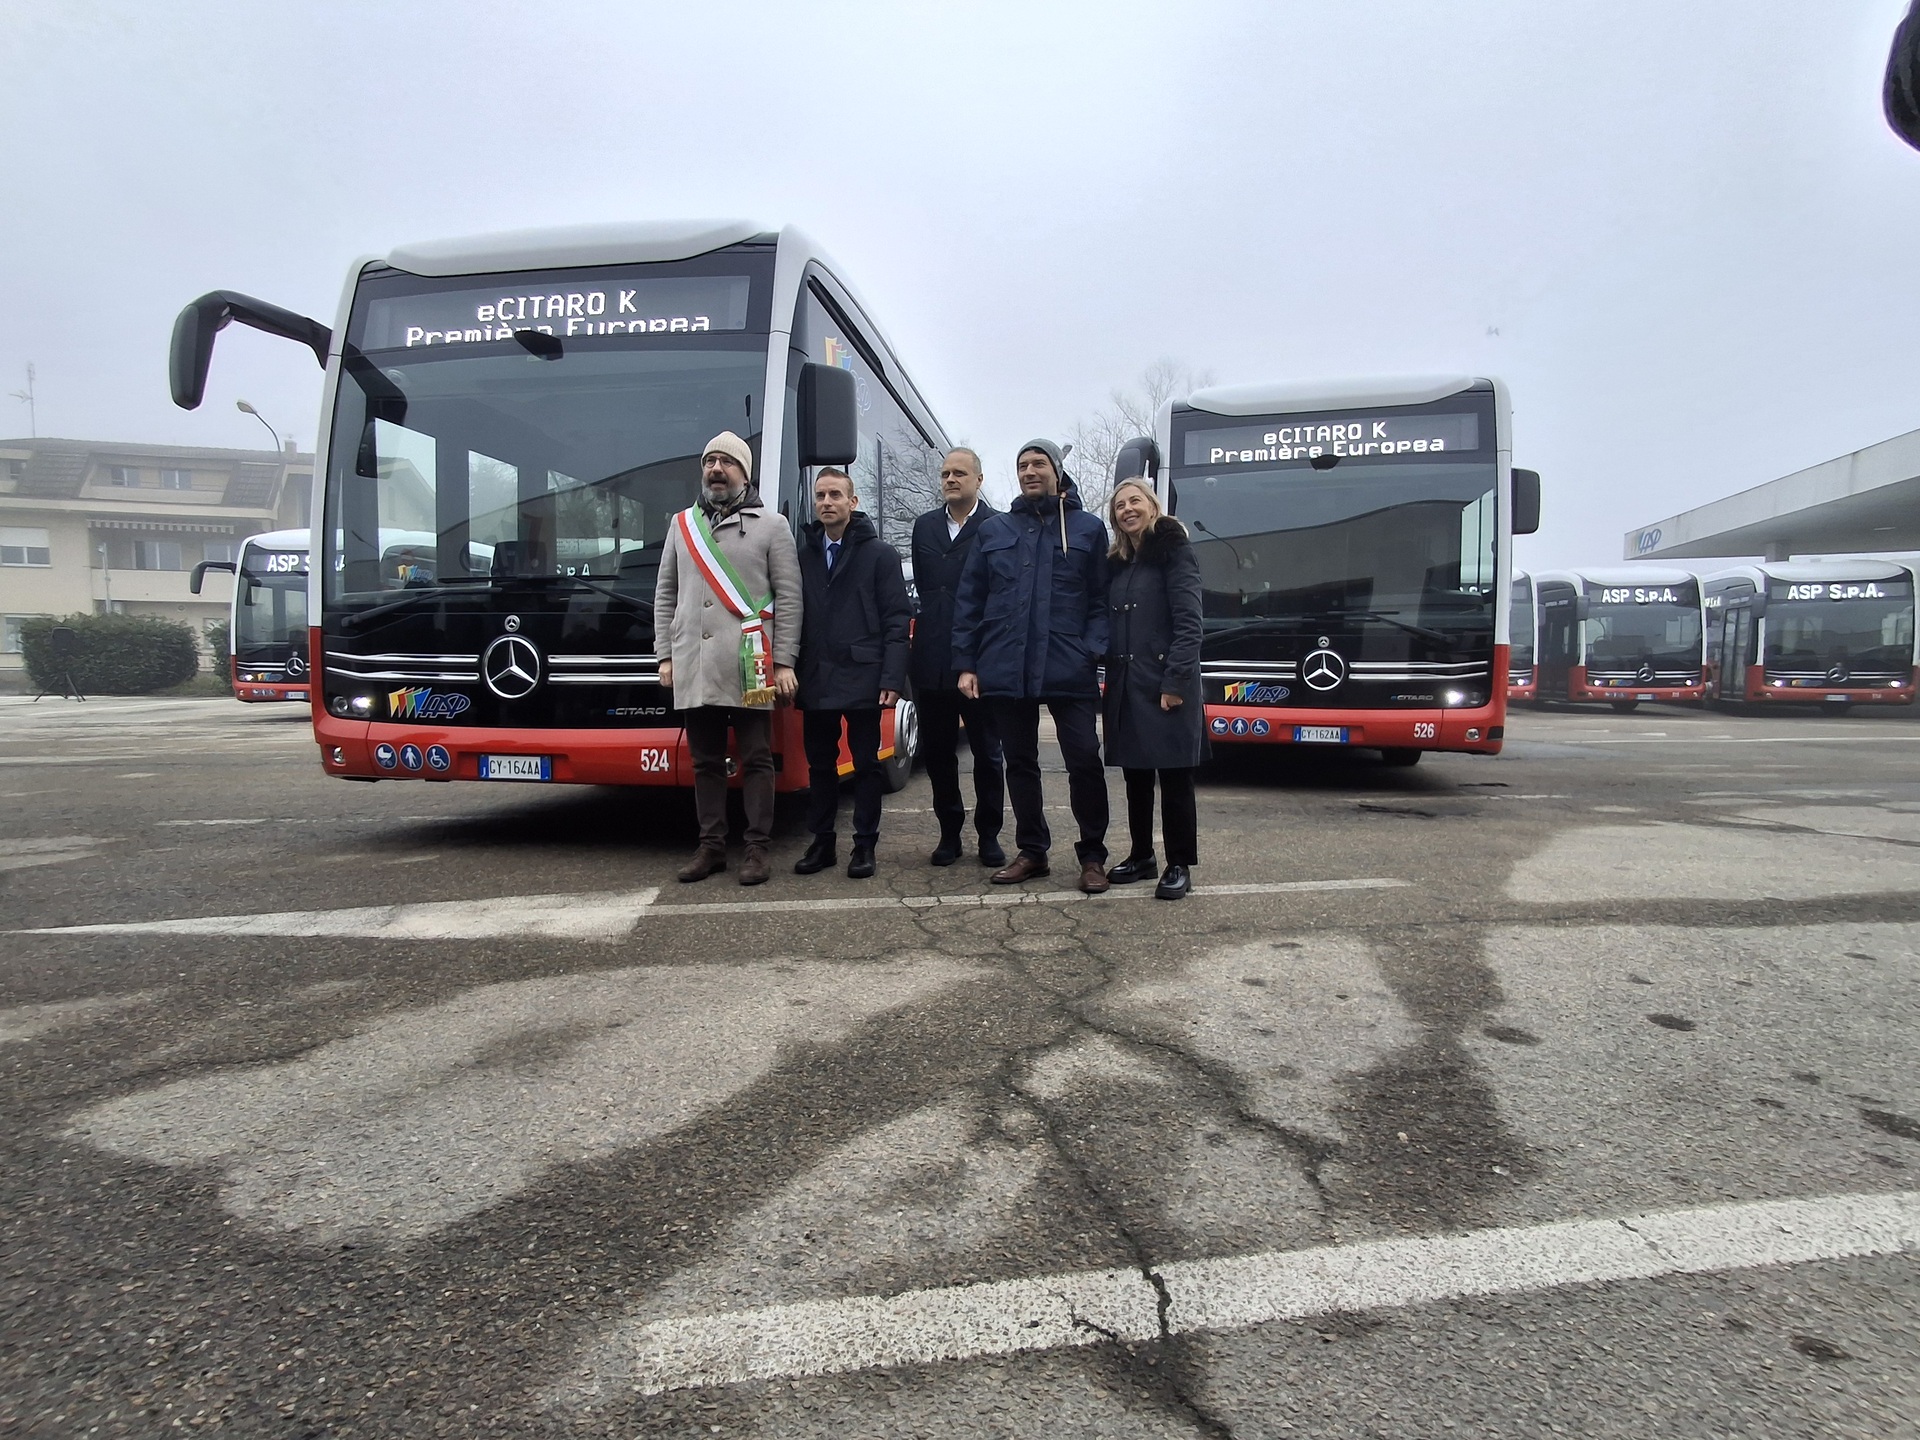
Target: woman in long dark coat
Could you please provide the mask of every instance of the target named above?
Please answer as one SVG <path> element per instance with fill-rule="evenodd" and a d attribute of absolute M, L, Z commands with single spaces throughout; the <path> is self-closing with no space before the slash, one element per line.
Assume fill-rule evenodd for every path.
<path fill-rule="evenodd" d="M 1106 764 L 1123 768 L 1132 843 L 1128 858 L 1107 872 L 1111 883 L 1124 884 L 1158 876 L 1156 899 L 1183 899 L 1191 887 L 1189 868 L 1198 862 L 1194 770 L 1208 755 L 1200 674 L 1202 620 L 1200 571 L 1183 525 L 1162 513 L 1152 490 L 1139 479 L 1117 485 L 1108 508 L 1113 538 L 1109 556 L 1110 637 L 1103 702 Z M 1158 872 L 1152 839 L 1157 776 L 1168 868 Z"/>

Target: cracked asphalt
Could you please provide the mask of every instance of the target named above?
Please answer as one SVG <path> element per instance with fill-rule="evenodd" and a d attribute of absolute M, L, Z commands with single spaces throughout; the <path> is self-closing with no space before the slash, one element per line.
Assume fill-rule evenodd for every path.
<path fill-rule="evenodd" d="M 1892 715 L 1751 717 L 1687 710 L 1515 712 L 1507 755 L 1385 768 L 1370 754 L 1259 754 L 1211 767 L 1201 784 L 1202 892 L 1177 905 L 1119 896 L 988 907 L 831 902 L 984 893 L 984 871 L 923 863 L 936 835 L 923 776 L 889 801 L 875 881 L 789 873 L 807 838 L 785 802 L 770 885 L 672 882 L 694 839 L 688 804 L 672 794 L 326 780 L 301 714 L 216 701 L 0 702 L 1 1432 L 27 1435 L 546 1436 L 1892 1436 L 1920 1434 L 1920 1263 L 1911 1252 L 1511 1290 L 1190 1333 L 1169 1330 L 1168 1265 L 1737 1203 L 1920 1190 L 1920 719 Z M 648 1390 L 639 1356 L 719 1316 L 1113 1270 L 1154 1286 L 1161 1338 L 1127 1338 L 1090 1311 L 1072 1316 L 1084 1342 L 1026 1351 L 968 1341 L 949 1359 Z M 592 940 L 523 932 L 407 937 L 58 932 L 64 927 L 516 897 L 614 894 L 640 917 Z M 1262 885 L 1367 879 L 1394 887 L 1261 890 Z"/>

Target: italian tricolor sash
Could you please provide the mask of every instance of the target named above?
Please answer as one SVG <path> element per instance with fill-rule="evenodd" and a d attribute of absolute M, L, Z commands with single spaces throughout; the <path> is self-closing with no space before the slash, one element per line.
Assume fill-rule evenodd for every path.
<path fill-rule="evenodd" d="M 680 512 L 675 518 L 683 543 L 697 569 L 726 609 L 742 623 L 740 648 L 743 702 L 747 708 L 771 708 L 775 699 L 770 648 L 770 624 L 774 612 L 772 595 L 755 601 L 740 576 L 719 547 L 704 513 L 696 505 Z"/>

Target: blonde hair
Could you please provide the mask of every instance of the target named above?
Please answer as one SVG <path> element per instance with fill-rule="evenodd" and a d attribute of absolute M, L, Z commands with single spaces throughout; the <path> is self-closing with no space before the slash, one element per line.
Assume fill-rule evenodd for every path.
<path fill-rule="evenodd" d="M 1138 550 L 1134 538 L 1122 530 L 1117 522 L 1115 505 L 1122 491 L 1128 488 L 1138 489 L 1147 499 L 1150 507 L 1149 521 L 1142 533 L 1142 537 L 1152 532 L 1162 519 L 1166 517 L 1150 484 L 1140 477 L 1133 477 L 1117 483 L 1109 498 L 1107 518 L 1112 537 L 1109 555 L 1124 562 L 1133 560 Z"/>

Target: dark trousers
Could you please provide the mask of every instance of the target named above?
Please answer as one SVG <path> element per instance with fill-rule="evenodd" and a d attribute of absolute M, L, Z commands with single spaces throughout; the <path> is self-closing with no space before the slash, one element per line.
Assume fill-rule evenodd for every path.
<path fill-rule="evenodd" d="M 956 689 L 923 691 L 916 697 L 920 720 L 920 752 L 932 787 L 933 807 L 943 836 L 959 837 L 968 814 L 961 793 L 957 750 L 962 720 L 972 756 L 975 828 L 981 842 L 996 840 L 1004 822 L 1004 785 L 1002 752 L 985 701 L 968 699 Z"/>
<path fill-rule="evenodd" d="M 1160 790 L 1166 865 L 1197 866 L 1197 809 L 1193 768 L 1169 769 L 1124 769 L 1132 856 L 1144 856 L 1154 851 L 1153 832 L 1156 773 Z"/>
<path fill-rule="evenodd" d="M 716 706 L 688 709 L 680 712 L 693 758 L 695 805 L 702 846 L 725 849 L 727 830 L 727 736 L 730 728 L 738 739 L 747 846 L 767 846 L 770 841 L 775 809 L 775 781 L 770 739 L 771 711 Z"/>
<path fill-rule="evenodd" d="M 1043 702 L 1052 716 L 1069 779 L 1069 801 L 1080 835 L 1074 849 L 1081 863 L 1106 861 L 1105 835 L 1109 818 L 1108 796 L 1096 729 L 1097 699 L 1037 701 L 994 698 L 989 702 L 993 725 L 1003 750 L 1007 790 L 1016 821 L 1016 843 L 1021 854 L 1044 858 L 1051 846 L 1051 833 L 1045 815 L 1038 746 L 1039 713 Z"/>
<path fill-rule="evenodd" d="M 818 839 L 834 838 L 840 792 L 839 758 L 841 723 L 845 720 L 849 751 L 854 765 L 853 845 L 870 848 L 877 845 L 885 780 L 878 755 L 881 732 L 881 710 L 877 707 L 848 710 L 808 710 L 803 712 L 804 743 L 809 769 L 808 830 Z"/>

